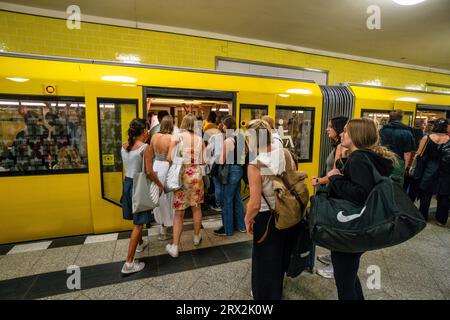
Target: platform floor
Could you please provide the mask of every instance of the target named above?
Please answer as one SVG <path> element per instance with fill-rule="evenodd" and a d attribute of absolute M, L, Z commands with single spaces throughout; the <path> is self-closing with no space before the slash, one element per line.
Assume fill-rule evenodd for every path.
<path fill-rule="evenodd" d="M 203 222 L 203 242 L 196 249 L 192 242 L 192 230 L 187 230 L 183 233 L 181 253 L 179 259 L 172 259 L 163 250 L 168 241 L 159 241 L 152 228 L 149 236 L 150 244 L 147 250 L 136 257 L 148 264 L 142 272 L 126 277 L 121 276 L 120 271 L 127 252 L 129 233 L 124 233 L 85 237 L 76 237 L 9 246 L 0 246 L 0 299 L 221 299 L 244 300 L 252 299 L 250 295 L 251 255 L 252 242 L 247 234 L 237 233 L 231 237 L 220 237 L 213 234 L 215 228 L 222 224 L 218 218 Z M 436 227 L 433 217 L 423 232 L 406 243 L 390 248 L 363 254 L 359 275 L 367 299 L 450 299 L 450 227 Z M 284 299 L 316 300 L 321 299 L 338 299 L 333 279 L 325 279 L 316 274 L 304 272 L 297 278 L 285 280 Z M 70 264 L 81 267 L 81 290 L 69 291 L 66 284 L 69 275 L 65 270 Z M 381 271 L 381 289 L 368 290 L 366 283 L 368 276 L 367 267 L 371 265 L 378 265 Z M 325 249 L 317 248 L 317 254 L 327 253 Z M 318 260 L 315 267 L 323 267 Z"/>

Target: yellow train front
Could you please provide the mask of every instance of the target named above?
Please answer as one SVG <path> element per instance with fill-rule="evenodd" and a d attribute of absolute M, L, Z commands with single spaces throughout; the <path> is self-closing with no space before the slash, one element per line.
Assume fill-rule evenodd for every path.
<path fill-rule="evenodd" d="M 426 121 L 438 116 L 450 117 L 450 95 L 351 85 L 336 88 L 320 87 L 313 82 L 304 82 L 291 80 L 152 66 L 130 66 L 92 61 L 55 59 L 47 57 L 26 56 L 16 57 L 3 54 L 0 59 L 0 193 L 2 208 L 0 212 L 0 244 L 85 234 L 99 234 L 130 229 L 132 224 L 122 219 L 120 204 L 123 175 L 120 149 L 131 119 L 164 110 L 172 114 L 178 124 L 186 113 L 191 112 L 205 119 L 212 110 L 222 115 L 232 114 L 242 128 L 249 120 L 266 115 L 273 117 L 284 144 L 298 155 L 300 168 L 311 176 L 319 174 L 323 165 L 323 156 L 329 148 L 324 131 L 330 115 L 341 112 L 353 117 L 368 116 L 383 122 L 388 111 L 397 108 L 407 111 L 405 119 L 411 126 L 416 118 Z"/>

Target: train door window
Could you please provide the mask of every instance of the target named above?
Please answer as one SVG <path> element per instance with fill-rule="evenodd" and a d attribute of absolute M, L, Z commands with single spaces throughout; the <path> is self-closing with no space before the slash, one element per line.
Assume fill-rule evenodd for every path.
<path fill-rule="evenodd" d="M 430 133 L 433 125 L 434 121 L 440 118 L 448 118 L 450 115 L 450 109 L 449 111 L 443 110 L 428 110 L 424 109 L 420 110 L 420 109 L 416 111 L 415 124 L 418 129 L 419 128 L 423 129 L 426 133 Z"/>
<path fill-rule="evenodd" d="M 363 109 L 361 113 L 361 116 L 365 118 L 369 118 L 375 121 L 377 125 L 378 129 L 380 129 L 389 122 L 389 116 L 390 110 L 377 110 Z M 413 112 L 404 112 L 404 115 L 402 121 L 404 124 L 411 127 L 413 124 L 413 119 L 414 115 Z"/>
<path fill-rule="evenodd" d="M 295 107 L 277 106 L 276 111 L 276 117 L 275 121 L 276 129 L 285 147 L 291 149 L 297 156 L 299 162 L 311 162 L 312 160 L 313 141 L 314 119 L 314 108 L 302 107 Z"/>
<path fill-rule="evenodd" d="M 268 106 L 266 105 L 241 104 L 240 105 L 240 117 L 239 115 L 240 123 L 240 127 L 244 129 L 247 125 L 250 120 L 254 119 L 259 119 L 264 116 L 269 114 L 268 113 Z"/>
<path fill-rule="evenodd" d="M 13 96 L 1 95 L 0 100 L 0 176 L 34 175 L 72 173 L 83 173 L 88 171 L 85 109 L 84 98 L 70 97 L 61 97 L 55 98 L 32 96 Z"/>
<path fill-rule="evenodd" d="M 153 122 L 156 126 L 157 120 L 156 120 L 158 112 L 162 111 L 166 111 L 174 117 L 175 127 L 178 128 L 181 124 L 182 119 L 186 114 L 191 113 L 195 115 L 201 123 L 202 128 L 204 128 L 208 120 L 208 118 L 213 111 L 216 115 L 216 125 L 224 117 L 232 113 L 232 102 L 224 100 L 212 100 L 206 99 L 200 100 L 185 98 L 187 99 L 175 98 L 165 98 L 147 97 L 147 114 L 155 119 Z"/>
<path fill-rule="evenodd" d="M 98 110 L 100 149 L 101 170 L 102 192 L 102 197 L 106 200 L 120 205 L 120 199 L 122 192 L 122 185 L 124 174 L 124 170 L 121 155 L 122 144 L 127 141 L 127 131 L 131 120 L 138 117 L 138 100 L 122 100 L 98 99 Z"/>

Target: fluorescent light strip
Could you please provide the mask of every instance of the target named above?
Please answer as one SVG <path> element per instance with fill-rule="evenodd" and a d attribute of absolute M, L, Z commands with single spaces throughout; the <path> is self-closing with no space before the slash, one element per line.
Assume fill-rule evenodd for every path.
<path fill-rule="evenodd" d="M 0 101 L 0 105 L 19 105 L 19 102 L 15 101 Z"/>
<path fill-rule="evenodd" d="M 43 103 L 29 102 L 21 102 L 20 105 L 25 106 L 45 106 L 47 105 Z"/>
<path fill-rule="evenodd" d="M 5 78 L 11 81 L 17 82 L 21 82 L 20 83 L 29 81 L 30 79 L 25 78 L 11 77 L 7 77 L 9 78 Z"/>

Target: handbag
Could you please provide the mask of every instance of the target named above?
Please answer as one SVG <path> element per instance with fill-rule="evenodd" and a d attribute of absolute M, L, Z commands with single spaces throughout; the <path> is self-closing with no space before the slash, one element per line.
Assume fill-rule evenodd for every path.
<path fill-rule="evenodd" d="M 178 190 L 182 188 L 182 176 L 183 162 L 183 158 L 180 154 L 180 145 L 182 142 L 180 141 L 175 148 L 175 152 L 173 160 L 169 168 L 166 179 L 164 185 L 165 193 L 169 193 Z"/>
<path fill-rule="evenodd" d="M 317 244 L 334 251 L 352 253 L 357 253 L 374 250 L 396 245 L 408 240 L 425 228 L 426 222 L 421 214 L 411 201 L 401 186 L 390 178 L 381 176 L 372 164 L 372 170 L 375 184 L 362 207 L 343 199 L 330 198 L 328 192 L 319 192 L 311 198 L 311 206 L 310 229 L 312 240 Z"/>
<path fill-rule="evenodd" d="M 224 185 L 228 184 L 229 169 L 229 165 L 227 164 L 221 164 L 223 165 L 219 165 L 218 172 L 218 176 L 222 184 Z"/>
<path fill-rule="evenodd" d="M 290 259 L 288 268 L 285 274 L 289 277 L 294 278 L 300 275 L 303 271 L 308 269 L 311 270 L 311 256 L 314 252 L 313 247 L 313 243 L 310 235 L 308 221 L 304 218 L 299 224 L 298 229 L 298 233 L 290 255 Z"/>
<path fill-rule="evenodd" d="M 152 181 L 148 177 L 146 173 L 145 166 L 145 158 L 143 154 L 142 165 L 142 171 L 134 174 L 133 178 L 132 199 L 132 210 L 133 214 L 151 210 L 155 208 L 159 205 L 159 189 L 157 185 Z"/>
<path fill-rule="evenodd" d="M 409 171 L 409 175 L 415 180 L 420 180 L 422 177 L 424 172 L 427 159 L 427 158 L 424 154 L 427 146 L 430 139 L 428 136 L 424 147 L 421 153 L 414 158 L 413 162 Z"/>

